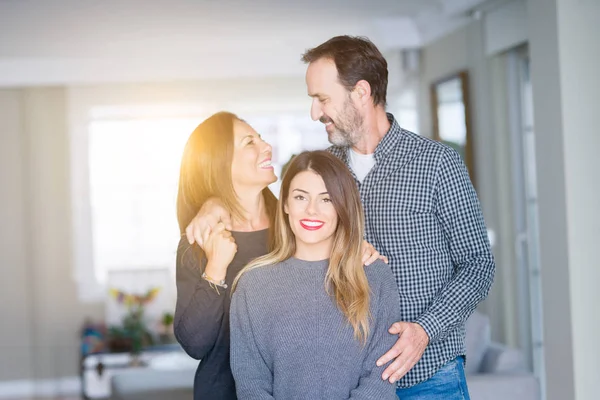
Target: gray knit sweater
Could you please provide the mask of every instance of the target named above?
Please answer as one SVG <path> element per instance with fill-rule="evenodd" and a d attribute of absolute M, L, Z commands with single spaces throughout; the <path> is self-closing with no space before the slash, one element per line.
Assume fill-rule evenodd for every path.
<path fill-rule="evenodd" d="M 326 293 L 324 283 L 328 260 L 312 262 L 292 258 L 284 262 L 252 270 L 243 276 L 233 296 L 230 313 L 231 341 L 231 365 L 239 399 L 307 399 L 311 400 L 328 399 L 396 399 L 395 386 L 380 378 L 385 367 L 376 367 L 376 360 L 392 347 L 398 337 L 387 332 L 391 324 L 400 320 L 397 286 L 389 266 L 380 260 L 365 268 L 371 290 L 371 332 L 364 347 L 353 336 L 353 330 L 332 299 Z"/>

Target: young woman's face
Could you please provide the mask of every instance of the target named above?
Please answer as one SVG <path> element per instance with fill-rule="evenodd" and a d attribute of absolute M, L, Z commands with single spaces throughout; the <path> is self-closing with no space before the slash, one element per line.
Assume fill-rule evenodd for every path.
<path fill-rule="evenodd" d="M 277 180 L 271 165 L 272 149 L 270 145 L 262 140 L 255 130 L 249 125 L 242 121 L 236 120 L 234 123 L 234 149 L 232 163 L 232 181 L 236 191 L 240 190 L 257 188 L 263 189 Z"/>
<path fill-rule="evenodd" d="M 288 195 L 283 210 L 288 214 L 290 226 L 296 238 L 296 246 L 299 251 L 310 249 L 324 249 L 327 258 L 330 252 L 338 222 L 338 217 L 322 177 L 311 170 L 301 172 L 292 179 Z"/>

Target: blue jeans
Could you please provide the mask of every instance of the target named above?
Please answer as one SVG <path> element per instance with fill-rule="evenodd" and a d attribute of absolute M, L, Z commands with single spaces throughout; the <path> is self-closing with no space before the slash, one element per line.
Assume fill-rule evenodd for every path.
<path fill-rule="evenodd" d="M 464 357 L 460 356 L 443 366 L 429 379 L 409 388 L 398 388 L 396 394 L 400 400 L 470 400 L 466 380 L 464 369 Z"/>

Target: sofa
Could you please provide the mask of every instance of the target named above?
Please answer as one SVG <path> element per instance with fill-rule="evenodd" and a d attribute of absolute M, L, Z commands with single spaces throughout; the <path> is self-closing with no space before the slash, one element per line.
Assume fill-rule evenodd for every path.
<path fill-rule="evenodd" d="M 491 331 L 489 318 L 476 310 L 466 323 L 466 362 L 465 369 L 469 391 L 472 400 L 494 400 L 498 399 L 525 400 L 539 400 L 539 387 L 538 382 L 534 375 L 528 370 L 523 353 L 519 349 L 511 348 L 491 340 Z"/>
<path fill-rule="evenodd" d="M 133 369 L 125 370 L 113 376 L 111 380 L 111 400 L 189 400 L 193 398 L 193 383 L 198 361 L 193 359 L 181 350 L 153 358 L 146 368 Z"/>
<path fill-rule="evenodd" d="M 489 317 L 476 311 L 467 321 L 466 332 L 466 344 L 467 352 L 465 369 L 471 400 L 539 400 L 539 391 L 537 379 L 527 369 L 524 357 L 521 351 L 492 341 Z M 111 382 L 111 400 L 190 400 L 193 396 L 193 382 L 197 361 L 193 360 L 182 351 L 163 358 L 155 358 L 149 368 L 124 371 L 114 376 Z"/>

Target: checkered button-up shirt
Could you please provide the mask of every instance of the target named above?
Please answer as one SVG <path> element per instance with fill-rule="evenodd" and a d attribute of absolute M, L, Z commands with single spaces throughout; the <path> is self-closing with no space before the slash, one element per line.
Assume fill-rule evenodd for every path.
<path fill-rule="evenodd" d="M 418 322 L 430 337 L 430 342 L 421 359 L 397 384 L 401 387 L 410 387 L 431 377 L 444 364 L 460 355 L 465 355 L 465 322 L 480 301 L 486 297 L 493 282 L 495 265 L 478 199 L 466 169 L 458 153 L 447 146 L 402 129 L 392 115 L 387 114 L 392 126 L 374 151 L 375 165 L 362 182 L 357 181 L 366 216 L 366 239 L 382 254 L 387 256 L 398 286 L 401 312 L 404 321 Z M 348 164 L 348 148 L 332 146 L 328 150 Z"/>

